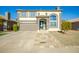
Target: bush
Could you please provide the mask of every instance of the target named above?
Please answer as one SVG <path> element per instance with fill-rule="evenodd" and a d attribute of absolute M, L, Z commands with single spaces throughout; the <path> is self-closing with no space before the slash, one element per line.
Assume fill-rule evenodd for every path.
<path fill-rule="evenodd" d="M 72 29 L 72 25 L 71 22 L 65 21 L 63 21 L 62 24 L 62 30 L 67 31 L 67 30 L 71 30 Z"/>
<path fill-rule="evenodd" d="M 14 24 L 13 27 L 13 31 L 17 31 L 18 30 L 17 25 L 18 24 Z"/>
<path fill-rule="evenodd" d="M 63 31 L 57 31 L 60 33 L 65 34 L 65 32 Z"/>

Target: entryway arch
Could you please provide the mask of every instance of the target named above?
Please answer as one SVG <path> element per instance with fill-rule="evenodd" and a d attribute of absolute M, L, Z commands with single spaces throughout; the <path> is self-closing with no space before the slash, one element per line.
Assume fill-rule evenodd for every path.
<path fill-rule="evenodd" d="M 42 18 L 42 19 L 39 20 L 39 30 L 46 30 L 47 28 L 47 20 Z"/>

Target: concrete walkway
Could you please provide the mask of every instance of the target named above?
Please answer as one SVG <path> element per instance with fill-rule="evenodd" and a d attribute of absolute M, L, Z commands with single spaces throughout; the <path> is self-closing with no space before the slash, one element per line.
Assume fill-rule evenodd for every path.
<path fill-rule="evenodd" d="M 50 33 L 48 32 L 38 32 L 40 33 L 33 31 L 19 31 L 17 32 L 11 32 L 11 33 L 0 37 L 0 52 L 15 52 L 13 53 L 18 52 L 60 52 L 61 49 L 61 51 L 66 52 L 62 50 L 66 50 L 64 49 L 64 45 L 59 42 L 54 36 L 50 35 Z M 69 51 L 73 52 L 74 51 L 68 50 L 69 53 Z"/>

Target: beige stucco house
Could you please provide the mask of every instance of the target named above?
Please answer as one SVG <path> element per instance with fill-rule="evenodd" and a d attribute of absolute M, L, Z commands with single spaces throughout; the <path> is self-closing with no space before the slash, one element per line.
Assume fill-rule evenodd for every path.
<path fill-rule="evenodd" d="M 23 31 L 38 31 L 42 30 L 53 31 L 60 31 L 61 29 L 61 19 L 60 14 L 61 16 L 61 11 L 58 6 L 55 10 L 17 10 L 17 16 L 18 18 L 17 19 L 19 23 L 20 27 L 20 30 Z"/>

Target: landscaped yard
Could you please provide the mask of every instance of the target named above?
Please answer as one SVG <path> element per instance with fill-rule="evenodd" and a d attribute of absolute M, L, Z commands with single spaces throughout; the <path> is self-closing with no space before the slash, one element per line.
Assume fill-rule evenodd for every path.
<path fill-rule="evenodd" d="M 67 31 L 65 34 L 57 32 L 50 32 L 51 35 L 56 36 L 54 37 L 58 39 L 56 40 L 58 40 L 63 44 L 66 46 L 79 46 L 79 31 Z"/>

